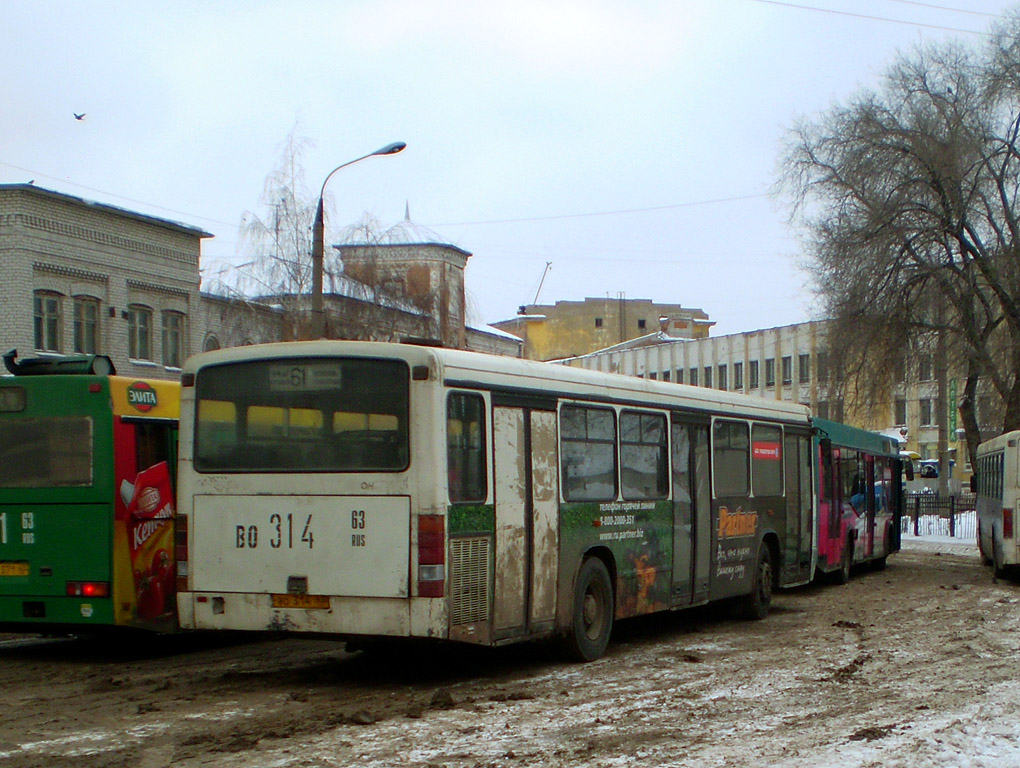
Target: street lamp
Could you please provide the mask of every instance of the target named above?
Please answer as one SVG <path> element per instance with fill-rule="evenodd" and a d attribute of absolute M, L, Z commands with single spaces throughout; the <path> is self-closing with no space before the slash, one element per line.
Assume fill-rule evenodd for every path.
<path fill-rule="evenodd" d="M 324 227 L 323 197 L 326 184 L 336 171 L 373 156 L 392 155 L 401 152 L 407 145 L 403 142 L 394 142 L 366 155 L 344 163 L 333 169 L 326 177 L 321 187 L 313 226 L 313 241 L 312 264 L 313 273 L 312 302 L 312 322 L 311 337 L 316 339 L 325 337 L 325 321 L 323 309 L 323 281 L 325 240 Z"/>

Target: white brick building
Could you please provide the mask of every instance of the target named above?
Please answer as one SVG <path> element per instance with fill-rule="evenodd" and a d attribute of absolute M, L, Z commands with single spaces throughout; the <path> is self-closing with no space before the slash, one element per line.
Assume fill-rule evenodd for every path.
<path fill-rule="evenodd" d="M 121 375 L 175 379 L 185 358 L 200 351 L 293 338 L 294 315 L 288 317 L 282 307 L 243 299 L 231 299 L 200 293 L 201 240 L 213 235 L 196 227 L 66 195 L 29 184 L 0 185 L 0 353 L 16 348 L 21 358 L 54 354 L 97 353 L 109 355 Z M 439 243 L 421 243 L 415 252 L 439 253 L 459 273 L 450 280 L 459 287 L 456 315 L 440 313 L 434 317 L 412 317 L 410 326 L 400 310 L 384 302 L 372 308 L 380 313 L 376 327 L 361 328 L 355 338 L 372 338 L 391 327 L 407 335 L 422 335 L 422 328 L 440 327 L 448 344 L 518 356 L 520 340 L 490 328 L 465 329 L 463 314 L 463 268 L 467 253 Z M 366 315 L 364 301 L 349 295 L 326 296 L 327 311 L 341 318 L 346 314 Z M 410 277 L 422 269 L 414 259 L 404 259 Z M 447 327 L 451 316 L 460 329 Z"/>
<path fill-rule="evenodd" d="M 0 283 L 0 348 L 18 348 L 21 358 L 41 353 L 98 352 L 109 355 L 120 373 L 173 378 L 186 356 L 200 347 L 203 328 L 194 321 L 200 304 L 199 267 L 201 240 L 212 235 L 197 228 L 22 184 L 0 186 L 0 260 L 5 278 Z"/>

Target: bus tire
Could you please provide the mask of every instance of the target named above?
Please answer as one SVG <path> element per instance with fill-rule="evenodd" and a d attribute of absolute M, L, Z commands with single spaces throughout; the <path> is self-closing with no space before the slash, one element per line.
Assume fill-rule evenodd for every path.
<path fill-rule="evenodd" d="M 1002 564 L 1001 549 L 997 548 L 994 548 L 994 539 L 993 541 L 993 574 L 995 578 L 1003 580 L 1007 579 L 1009 574 L 1006 567 Z"/>
<path fill-rule="evenodd" d="M 977 541 L 980 559 L 983 565 L 987 566 L 991 566 L 993 562 L 992 558 L 990 558 L 984 549 L 980 522 L 977 527 Z"/>
<path fill-rule="evenodd" d="M 773 591 L 774 576 L 771 550 L 766 543 L 762 542 L 759 547 L 752 586 L 752 591 L 740 599 L 739 612 L 745 618 L 751 620 L 762 620 L 768 615 Z"/>
<path fill-rule="evenodd" d="M 883 555 L 872 560 L 871 565 L 872 570 L 879 571 L 885 570 L 887 563 L 887 558 L 891 550 L 890 533 L 887 531 L 883 540 Z"/>
<path fill-rule="evenodd" d="M 850 579 L 851 573 L 854 569 L 854 537 L 849 535 L 846 542 L 844 543 L 843 556 L 839 560 L 839 566 L 835 572 L 835 583 L 842 584 L 850 583 Z"/>
<path fill-rule="evenodd" d="M 597 557 L 589 557 L 581 565 L 575 584 L 571 626 L 567 639 L 567 651 L 574 660 L 585 662 L 596 660 L 604 654 L 611 634 L 614 616 L 614 598 L 610 575 L 603 561 Z"/>

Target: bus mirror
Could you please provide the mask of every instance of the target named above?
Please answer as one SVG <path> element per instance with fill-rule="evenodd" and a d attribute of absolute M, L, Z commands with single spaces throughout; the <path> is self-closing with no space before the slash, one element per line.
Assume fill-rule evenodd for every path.
<path fill-rule="evenodd" d="M 977 491 L 978 481 L 978 477 L 976 473 L 971 475 L 969 482 L 970 488 L 970 492 L 976 495 Z"/>
<path fill-rule="evenodd" d="M 904 467 L 904 473 L 907 480 L 910 481 L 914 480 L 913 463 L 909 458 L 903 461 Z"/>

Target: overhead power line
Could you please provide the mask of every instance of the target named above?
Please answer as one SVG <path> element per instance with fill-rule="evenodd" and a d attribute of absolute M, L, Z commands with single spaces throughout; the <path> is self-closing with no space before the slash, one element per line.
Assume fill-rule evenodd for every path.
<path fill-rule="evenodd" d="M 973 15 L 991 18 L 996 18 L 997 14 L 992 13 L 939 5 L 921 2 L 914 0 L 885 0 L 888 2 L 895 2 L 903 4 L 933 9 Z"/>
<path fill-rule="evenodd" d="M 454 222 L 448 222 L 428 223 L 429 227 L 482 225 L 533 222 L 618 215 L 659 211 L 748 200 L 769 197 L 764 193 L 730 197 L 638 208 L 622 209 L 603 211 L 552 215 L 548 216 Z"/>
<path fill-rule="evenodd" d="M 923 28 L 987 36 L 989 33 L 982 31 L 915 21 L 885 17 L 807 5 L 779 0 L 751 0 L 755 2 L 771 5 L 831 14 L 868 20 L 905 25 Z"/>

